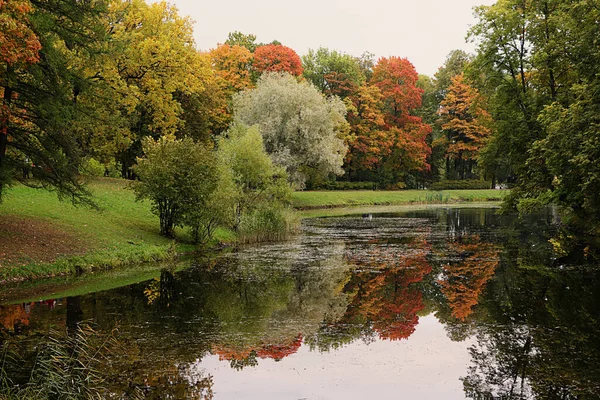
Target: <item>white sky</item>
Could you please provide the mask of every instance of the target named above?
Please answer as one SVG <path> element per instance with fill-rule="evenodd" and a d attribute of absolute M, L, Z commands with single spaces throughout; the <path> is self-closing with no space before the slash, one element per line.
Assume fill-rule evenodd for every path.
<path fill-rule="evenodd" d="M 182 16 L 190 16 L 195 22 L 194 33 L 198 49 L 208 50 L 225 41 L 229 32 L 238 31 L 255 34 L 258 42 L 270 42 L 275 39 L 292 48 L 301 56 L 309 49 L 316 49 L 321 46 L 358 56 L 367 50 L 378 57 L 389 56 L 406 57 L 414 64 L 418 72 L 432 76 L 443 63 L 448 53 L 455 48 L 473 52 L 474 46 L 465 42 L 466 31 L 474 22 L 472 7 L 483 4 L 492 5 L 495 0 L 335 0 L 306 0 L 295 2 L 280 0 L 169 0 L 179 9 Z"/>

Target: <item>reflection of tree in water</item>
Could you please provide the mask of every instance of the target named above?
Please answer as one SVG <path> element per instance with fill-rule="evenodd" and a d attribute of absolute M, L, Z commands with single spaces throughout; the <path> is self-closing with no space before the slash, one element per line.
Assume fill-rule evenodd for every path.
<path fill-rule="evenodd" d="M 508 246 L 506 256 L 498 268 L 496 275 L 490 282 L 481 303 L 484 309 L 479 315 L 476 343 L 470 350 L 472 361 L 468 376 L 463 379 L 466 394 L 473 399 L 488 398 L 524 399 L 528 398 L 551 399 L 600 399 L 600 302 L 600 272 L 596 266 L 558 264 L 551 253 L 522 252 L 525 243 L 520 246 Z M 573 258 L 565 255 L 561 260 L 565 261 Z M 522 257 L 516 257 L 510 252 L 517 252 Z M 532 254 L 530 258 L 522 256 Z"/>
<path fill-rule="evenodd" d="M 446 252 L 449 262 L 442 267 L 443 277 L 439 282 L 441 286 L 441 290 L 448 302 L 453 317 L 464 321 L 473 311 L 473 307 L 478 304 L 479 297 L 487 283 L 494 274 L 498 261 L 498 251 L 495 245 L 482 242 L 479 236 L 473 235 L 463 235 L 458 240 L 449 242 Z"/>
<path fill-rule="evenodd" d="M 410 250 L 400 247 L 379 245 L 370 247 L 366 252 L 362 251 L 348 256 L 348 261 L 357 267 L 349 281 L 344 288 L 345 292 L 354 294 L 352 300 L 339 324 L 363 324 L 367 326 L 382 339 L 398 340 L 409 337 L 414 331 L 418 322 L 417 313 L 424 308 L 422 293 L 414 284 L 421 280 L 433 270 L 427 261 L 429 246 L 425 239 L 419 238 L 413 240 L 410 244 Z"/>
<path fill-rule="evenodd" d="M 284 339 L 285 343 L 266 343 L 254 348 L 248 347 L 240 348 L 226 347 L 221 344 L 214 344 L 212 350 L 213 354 L 217 354 L 220 360 L 225 360 L 230 361 L 232 368 L 240 370 L 245 367 L 258 365 L 258 359 L 271 359 L 278 361 L 297 352 L 301 345 L 303 338 L 303 334 L 299 334 L 290 341 L 290 339 Z"/>
<path fill-rule="evenodd" d="M 25 326 L 29 325 L 29 314 L 26 310 L 25 305 L 8 305 L 6 306 L 0 306 L 0 331 L 3 330 L 6 332 L 18 332 Z"/>

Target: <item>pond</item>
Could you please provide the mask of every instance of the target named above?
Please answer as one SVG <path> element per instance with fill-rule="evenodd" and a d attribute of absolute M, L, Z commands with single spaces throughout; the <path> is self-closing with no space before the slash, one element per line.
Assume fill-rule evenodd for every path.
<path fill-rule="evenodd" d="M 112 332 L 115 342 L 100 367 L 106 397 L 123 398 L 141 393 L 147 398 L 266 399 L 442 399 L 487 398 L 591 399 L 600 397 L 600 268 L 589 262 L 589 248 L 572 245 L 572 237 L 558 229 L 552 212 L 525 218 L 497 215 L 494 208 L 438 208 L 305 219 L 300 234 L 285 242 L 246 247 L 218 256 L 195 260 L 189 269 L 165 268 L 152 279 L 120 287 L 77 296 L 48 298 L 0 306 L 0 344 L 22 358 L 4 368 L 15 384 L 26 380 L 35 359 L 38 343 L 51 330 L 73 332 L 78 323 L 90 322 L 100 338 Z"/>

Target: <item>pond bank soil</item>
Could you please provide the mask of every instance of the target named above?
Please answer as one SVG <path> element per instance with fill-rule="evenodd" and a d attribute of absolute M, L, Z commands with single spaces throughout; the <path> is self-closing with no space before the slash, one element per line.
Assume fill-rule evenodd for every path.
<path fill-rule="evenodd" d="M 0 268 L 15 267 L 35 263 L 50 263 L 56 261 L 59 257 L 85 254 L 87 248 L 83 239 L 50 222 L 36 218 L 19 216 L 1 215 L 0 220 Z"/>

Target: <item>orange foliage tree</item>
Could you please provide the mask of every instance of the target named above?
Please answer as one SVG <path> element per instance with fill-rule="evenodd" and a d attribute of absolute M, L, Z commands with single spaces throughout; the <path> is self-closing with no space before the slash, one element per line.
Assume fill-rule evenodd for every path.
<path fill-rule="evenodd" d="M 358 89 L 348 97 L 351 101 L 347 117 L 351 127 L 351 134 L 349 144 L 350 152 L 346 160 L 351 179 L 364 180 L 374 179 L 384 185 L 393 184 L 403 181 L 410 184 L 408 176 L 430 168 L 426 158 L 432 152 L 426 140 L 432 128 L 419 117 L 411 114 L 421 105 L 423 90 L 416 86 L 418 75 L 414 67 L 408 60 L 396 57 L 380 59 L 373 69 L 373 73 L 368 83 Z"/>
<path fill-rule="evenodd" d="M 440 105 L 442 128 L 444 135 L 436 144 L 442 145 L 446 150 L 446 177 L 456 179 L 472 178 L 478 154 L 483 147 L 487 138 L 490 134 L 489 126 L 490 116 L 484 107 L 482 98 L 477 89 L 471 86 L 466 81 L 462 73 L 451 79 L 451 84 L 444 99 Z"/>
<path fill-rule="evenodd" d="M 477 235 L 462 238 L 458 241 L 449 243 L 449 253 L 452 259 L 459 260 L 451 262 L 443 268 L 445 278 L 439 281 L 442 292 L 448 301 L 453 317 L 464 321 L 473 311 L 473 307 L 478 304 L 478 300 L 480 295 L 493 275 L 498 264 L 498 250 L 492 243 L 483 243 Z"/>
<path fill-rule="evenodd" d="M 351 133 L 348 140 L 349 150 L 346 157 L 346 171 L 353 175 L 363 170 L 372 170 L 380 168 L 383 157 L 391 153 L 394 142 L 386 128 L 384 116 L 381 110 L 383 102 L 381 91 L 375 86 L 361 85 L 354 94 L 349 97 L 350 101 L 347 116 L 347 120 L 350 125 Z"/>
<path fill-rule="evenodd" d="M 205 113 L 207 115 L 211 125 L 213 133 L 219 133 L 226 130 L 232 118 L 231 100 L 233 95 L 239 92 L 253 87 L 254 85 L 252 78 L 252 64 L 254 56 L 247 48 L 237 45 L 222 44 L 208 53 L 213 69 L 216 78 L 207 87 L 206 94 L 202 97 Z"/>
<path fill-rule="evenodd" d="M 260 75 L 264 72 L 286 72 L 295 76 L 300 76 L 303 71 L 302 63 L 300 58 L 294 50 L 288 47 L 281 45 L 271 44 L 257 47 L 254 53 L 253 69 Z"/>

